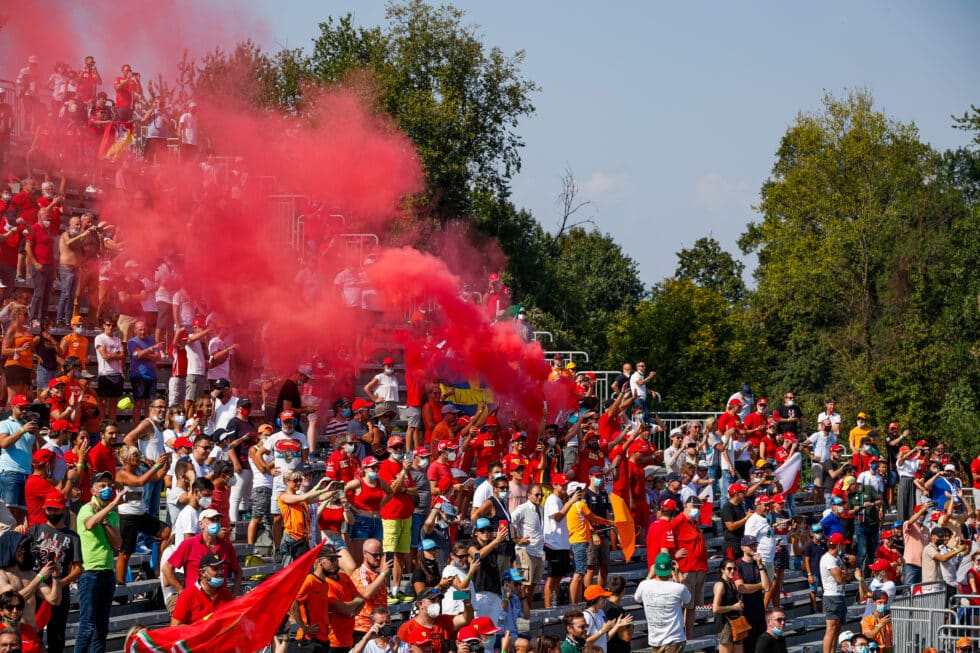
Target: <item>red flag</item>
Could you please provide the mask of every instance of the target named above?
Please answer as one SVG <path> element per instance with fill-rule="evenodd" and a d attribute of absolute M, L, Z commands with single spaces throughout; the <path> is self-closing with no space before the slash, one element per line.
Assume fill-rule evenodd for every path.
<path fill-rule="evenodd" d="M 197 623 L 142 632 L 130 637 L 125 646 L 126 653 L 199 653 L 219 651 L 223 653 L 252 653 L 271 642 L 322 547 L 322 543 L 259 585 L 256 589 L 220 607 Z"/>

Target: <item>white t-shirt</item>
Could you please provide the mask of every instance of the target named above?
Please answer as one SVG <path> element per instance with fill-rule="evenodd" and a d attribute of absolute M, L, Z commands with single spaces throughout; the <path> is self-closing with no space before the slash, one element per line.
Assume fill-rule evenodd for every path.
<path fill-rule="evenodd" d="M 630 378 L 630 388 L 633 392 L 636 398 L 645 399 L 647 395 L 647 391 L 646 384 L 642 383 L 646 376 L 638 371 L 635 371 Z"/>
<path fill-rule="evenodd" d="M 194 304 L 190 295 L 187 290 L 182 288 L 176 291 L 172 297 L 172 303 L 178 307 L 178 313 L 179 325 L 189 329 L 195 317 Z"/>
<path fill-rule="evenodd" d="M 198 509 L 188 504 L 183 507 L 180 511 L 172 529 L 174 537 L 174 545 L 178 547 L 187 534 L 197 535 L 200 531 L 199 518 L 199 513 Z"/>
<path fill-rule="evenodd" d="M 101 346 L 108 354 L 117 354 L 123 352 L 123 348 L 120 338 L 113 336 L 108 336 L 103 333 L 101 333 L 95 337 L 94 342 L 97 353 L 98 375 L 103 376 L 111 374 L 123 374 L 123 360 L 119 359 L 115 360 L 107 361 L 99 350 Z"/>
<path fill-rule="evenodd" d="M 588 636 L 591 636 L 601 631 L 607 620 L 604 612 L 600 610 L 593 612 L 590 610 L 584 610 L 583 612 L 588 628 Z M 607 650 L 607 636 L 603 633 L 598 639 L 591 644 L 598 647 L 605 651 Z"/>
<path fill-rule="evenodd" d="M 200 375 L 202 376 L 206 374 L 206 364 L 207 358 L 202 340 L 190 341 L 185 345 L 185 350 L 187 354 L 187 375 Z"/>
<path fill-rule="evenodd" d="M 294 431 L 288 435 L 280 431 L 268 437 L 261 445 L 265 451 L 273 452 L 274 464 L 281 474 L 274 477 L 273 486 L 274 493 L 286 491 L 284 477 L 288 472 L 299 469 L 303 463 L 301 450 L 309 451 L 309 444 L 304 434 Z M 295 447 L 295 443 L 299 443 L 299 447 Z"/>
<path fill-rule="evenodd" d="M 843 596 L 843 586 L 838 583 L 831 572 L 832 568 L 843 568 L 840 558 L 828 552 L 823 555 L 820 560 L 819 565 L 820 574 L 825 596 Z"/>
<path fill-rule="evenodd" d="M 869 469 L 860 473 L 856 480 L 859 483 L 863 485 L 868 485 L 875 488 L 879 493 L 884 494 L 884 480 L 882 476 L 875 472 L 871 472 Z"/>
<path fill-rule="evenodd" d="M 542 507 L 534 505 L 531 501 L 527 500 L 511 512 L 511 522 L 513 531 L 519 539 L 526 537 L 530 539 L 528 544 L 515 546 L 519 550 L 524 549 L 531 558 L 544 558 L 544 548 L 542 514 Z"/>
<path fill-rule="evenodd" d="M 817 424 L 822 424 L 824 420 L 829 418 L 831 422 L 832 426 L 839 426 L 841 422 L 841 417 L 839 413 L 835 412 L 828 415 L 826 411 L 822 411 L 819 415 L 817 419 Z"/>
<path fill-rule="evenodd" d="M 397 402 L 399 398 L 398 380 L 394 374 L 390 375 L 382 373 L 376 375 L 374 378 L 378 383 L 374 390 L 374 394 L 383 402 Z"/>
<path fill-rule="evenodd" d="M 142 456 L 149 460 L 155 461 L 167 451 L 164 432 L 151 422 L 153 430 L 153 435 L 146 439 L 137 439 L 137 446 Z"/>
<path fill-rule="evenodd" d="M 684 585 L 673 581 L 664 581 L 653 579 L 647 579 L 638 584 L 633 599 L 643 604 L 648 630 L 648 645 L 652 647 L 660 647 L 671 643 L 686 642 L 683 614 L 683 605 L 691 601 L 691 593 Z"/>
<path fill-rule="evenodd" d="M 232 396 L 226 402 L 222 403 L 220 399 L 215 399 L 214 420 L 215 430 L 224 429 L 236 413 L 239 398 Z M 218 377 L 221 378 L 228 378 L 226 377 Z"/>
<path fill-rule="evenodd" d="M 249 458 L 249 465 L 252 472 L 252 484 L 253 488 L 272 488 L 273 484 L 273 476 L 262 472 L 255 464 L 250 455 Z M 264 462 L 269 465 L 273 460 L 273 454 L 262 449 L 260 445 L 255 445 L 260 447 L 260 451 Z"/>
<path fill-rule="evenodd" d="M 493 486 L 489 479 L 480 483 L 476 488 L 474 492 L 473 502 L 472 505 L 477 507 L 482 506 L 493 493 Z"/>
<path fill-rule="evenodd" d="M 544 545 L 553 550 L 570 550 L 570 545 L 567 524 L 567 520 L 563 518 L 556 521 L 552 516 L 562 510 L 564 503 L 556 494 L 552 493 L 547 498 L 544 505 Z"/>
<path fill-rule="evenodd" d="M 901 464 L 897 465 L 897 470 L 899 474 L 899 477 L 903 477 L 914 478 L 920 467 L 922 460 L 918 458 L 907 457 Z"/>
<path fill-rule="evenodd" d="M 832 433 L 827 437 L 822 431 L 817 431 L 810 435 L 806 441 L 812 445 L 813 456 L 823 462 L 829 459 L 830 455 L 830 447 L 836 444 L 836 435 Z"/>
<path fill-rule="evenodd" d="M 188 112 L 181 115 L 179 122 L 179 126 L 183 128 L 181 136 L 181 143 L 191 145 L 198 145 L 198 140 L 197 135 L 198 121 L 197 117 Z"/>
<path fill-rule="evenodd" d="M 442 604 L 442 613 L 448 615 L 454 616 L 463 613 L 465 608 L 462 601 L 453 599 L 453 590 L 451 589 L 444 594 Z M 442 578 L 465 578 L 468 570 L 460 569 L 453 563 L 448 563 L 442 573 Z M 470 597 L 475 596 L 475 588 L 472 579 L 467 589 L 470 593 Z"/>
<path fill-rule="evenodd" d="M 744 528 L 744 534 L 747 536 L 754 536 L 758 541 L 758 552 L 763 562 L 770 564 L 774 562 L 775 546 L 775 540 L 773 530 L 767 519 L 757 513 L 753 513 L 746 522 Z"/>
<path fill-rule="evenodd" d="M 207 371 L 207 376 L 209 380 L 226 379 L 230 379 L 230 364 L 234 352 L 230 352 L 222 363 L 210 367 Z M 212 355 L 228 347 L 232 344 L 216 336 L 211 339 L 208 344 L 208 355 Z"/>

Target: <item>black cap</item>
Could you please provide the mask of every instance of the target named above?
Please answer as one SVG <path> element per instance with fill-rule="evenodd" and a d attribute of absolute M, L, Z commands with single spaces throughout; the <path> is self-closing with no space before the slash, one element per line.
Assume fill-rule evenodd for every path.
<path fill-rule="evenodd" d="M 213 553 L 209 553 L 202 556 L 199 564 L 200 568 L 220 566 L 227 564 L 228 563 L 218 555 Z"/>
<path fill-rule="evenodd" d="M 252 403 L 250 399 L 245 397 L 238 399 L 237 407 L 240 408 L 247 407 L 251 407 Z"/>
<path fill-rule="evenodd" d="M 91 476 L 90 480 L 90 484 L 94 486 L 97 483 L 101 481 L 107 481 L 111 482 L 113 479 L 113 474 L 107 471 L 102 471 L 96 473 Z"/>
<path fill-rule="evenodd" d="M 224 378 L 220 378 L 214 381 L 213 387 L 216 389 L 226 389 L 230 387 L 230 383 L 228 379 Z"/>
<path fill-rule="evenodd" d="M 443 593 L 438 588 L 434 587 L 424 589 L 416 598 L 416 601 L 420 601 L 424 599 L 428 599 L 435 600 L 443 598 Z"/>

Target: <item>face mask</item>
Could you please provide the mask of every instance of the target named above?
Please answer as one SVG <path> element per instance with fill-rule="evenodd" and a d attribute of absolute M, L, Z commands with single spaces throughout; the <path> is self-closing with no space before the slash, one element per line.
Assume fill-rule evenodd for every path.
<path fill-rule="evenodd" d="M 526 314 L 518 314 L 517 319 L 521 321 L 525 321 L 527 318 Z"/>
<path fill-rule="evenodd" d="M 222 575 L 222 577 L 208 577 L 208 584 L 213 588 L 218 588 L 222 587 L 225 583 L 225 579 Z"/>
<path fill-rule="evenodd" d="M 207 534 L 213 537 L 215 537 L 219 535 L 221 528 L 220 523 L 210 523 L 206 530 Z"/>
<path fill-rule="evenodd" d="M 502 499 L 506 499 L 505 500 L 509 498 L 510 494 L 509 490 L 504 490 L 506 491 L 500 491 L 498 496 Z"/>
<path fill-rule="evenodd" d="M 844 508 L 841 506 L 839 506 L 834 509 L 835 511 L 835 513 L 840 514 L 844 512 Z"/>
<path fill-rule="evenodd" d="M 40 221 L 42 225 L 42 226 L 46 228 L 50 226 L 51 221 L 49 220 L 42 220 Z"/>
<path fill-rule="evenodd" d="M 373 481 L 378 479 L 378 472 L 368 471 L 366 474 L 366 478 Z"/>
<path fill-rule="evenodd" d="M 152 421 L 156 423 L 162 423 L 164 420 L 164 416 L 159 414 L 155 414 L 150 416 L 151 421 Z"/>
<path fill-rule="evenodd" d="M 46 517 L 49 523 L 54 524 L 60 523 L 60 522 L 64 516 L 64 513 L 47 513 Z"/>
<path fill-rule="evenodd" d="M 441 608 L 440 604 L 436 603 L 429 604 L 426 609 L 426 612 L 429 617 L 434 619 L 440 616 L 441 612 Z"/>
<path fill-rule="evenodd" d="M 283 424 L 282 428 L 282 432 L 286 434 L 290 434 L 293 432 L 294 428 L 292 424 Z"/>
<path fill-rule="evenodd" d="M 209 496 L 203 496 L 199 498 L 199 508 L 202 510 L 207 510 L 211 505 L 213 499 Z"/>
<path fill-rule="evenodd" d="M 298 380 L 296 384 L 299 387 L 303 386 L 305 383 L 306 382 L 302 380 Z"/>
<path fill-rule="evenodd" d="M 867 646 L 858 646 L 854 648 L 854 653 L 869 653 L 869 647 Z"/>
<path fill-rule="evenodd" d="M 228 479 L 227 486 L 230 487 L 228 488 L 236 486 L 237 480 L 233 475 L 232 477 Z"/>
<path fill-rule="evenodd" d="M 878 613 L 881 614 L 885 614 L 889 612 L 889 607 L 888 605 L 876 604 L 875 608 Z"/>
<path fill-rule="evenodd" d="M 397 462 L 401 462 L 404 458 L 404 454 L 402 453 L 392 453 L 391 456 L 392 459 Z"/>
<path fill-rule="evenodd" d="M 438 519 L 436 523 L 437 527 L 441 529 L 446 529 L 450 526 L 449 522 L 443 519 Z"/>
<path fill-rule="evenodd" d="M 787 400 L 785 405 L 788 406 L 793 406 L 795 403 L 795 401 L 793 400 Z"/>
<path fill-rule="evenodd" d="M 552 437 L 551 437 L 547 439 L 547 443 L 548 447 L 554 447 L 556 443 L 556 438 Z"/>
<path fill-rule="evenodd" d="M 342 417 L 347 418 L 349 419 L 352 415 L 352 410 L 348 408 L 344 408 L 341 412 Z"/>
<path fill-rule="evenodd" d="M 76 228 L 74 228 L 69 230 L 71 236 L 77 236 L 80 232 L 80 230 Z"/>
<path fill-rule="evenodd" d="M 773 634 L 777 636 L 778 637 L 782 636 L 783 632 L 785 632 L 781 629 L 777 628 L 774 627 L 772 630 Z"/>
<path fill-rule="evenodd" d="M 592 486 L 595 488 L 600 489 L 602 488 L 604 484 L 604 480 L 601 478 L 595 478 L 593 479 L 592 480 Z"/>
<path fill-rule="evenodd" d="M 878 465 L 872 465 L 868 468 L 872 471 L 877 471 L 879 467 Z"/>
<path fill-rule="evenodd" d="M 54 197 L 54 193 L 50 191 L 46 191 L 42 192 L 43 197 L 47 199 L 51 199 Z"/>
<path fill-rule="evenodd" d="M 111 501 L 114 495 L 114 491 L 112 487 L 105 487 L 99 491 L 99 499 L 104 502 Z"/>
<path fill-rule="evenodd" d="M 175 424 L 179 427 L 183 427 L 186 422 L 186 415 L 175 415 L 173 418 Z"/>
<path fill-rule="evenodd" d="M 349 454 L 353 453 L 354 449 L 354 445 L 350 443 L 347 443 L 343 445 L 343 452 L 347 454 Z"/>
<path fill-rule="evenodd" d="M 383 372 L 387 375 L 393 375 L 394 373 L 394 369 L 389 367 L 385 367 Z"/>
<path fill-rule="evenodd" d="M 76 327 L 73 329 L 75 334 L 80 335 L 83 333 L 83 328 L 81 327 Z"/>
<path fill-rule="evenodd" d="M 866 421 L 860 420 L 857 421 L 857 426 L 860 427 L 864 427 Z"/>
<path fill-rule="evenodd" d="M 448 455 L 448 460 L 451 462 L 456 460 L 456 453 L 455 451 L 451 451 Z"/>
<path fill-rule="evenodd" d="M 425 469 L 429 466 L 429 462 L 430 462 L 428 458 L 423 457 L 418 459 L 418 464 L 419 468 L 424 470 Z"/>
<path fill-rule="evenodd" d="M 696 508 L 692 508 L 694 509 L 689 509 L 687 512 L 688 517 L 692 519 L 696 519 L 699 515 L 700 514 L 700 510 Z"/>
<path fill-rule="evenodd" d="M 598 441 L 591 440 L 588 444 L 588 448 L 593 451 L 598 450 L 600 449 L 600 445 Z"/>
<path fill-rule="evenodd" d="M 5 202 L 10 200 L 12 196 L 8 193 L 4 193 L 2 196 L 3 201 L 5 201 Z"/>
<path fill-rule="evenodd" d="M 864 445 L 863 450 L 865 453 L 869 453 L 872 451 L 872 447 L 870 446 L 865 446 Z"/>

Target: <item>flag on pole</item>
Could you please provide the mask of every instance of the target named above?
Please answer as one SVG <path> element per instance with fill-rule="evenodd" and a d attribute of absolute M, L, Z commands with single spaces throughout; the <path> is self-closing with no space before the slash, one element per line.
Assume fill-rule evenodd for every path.
<path fill-rule="evenodd" d="M 619 540 L 624 556 L 627 561 L 632 557 L 635 550 L 635 537 L 636 533 L 635 524 L 630 510 L 623 498 L 612 492 L 610 499 L 613 510 L 614 517 L 613 521 L 618 533 Z"/>
<path fill-rule="evenodd" d="M 128 638 L 125 648 L 126 653 L 212 653 L 218 651 L 225 653 L 253 653 L 271 642 L 322 547 L 321 543 L 263 582 L 252 591 L 222 606 L 196 623 L 141 632 Z"/>
<path fill-rule="evenodd" d="M 784 494 L 794 494 L 798 491 L 802 461 L 802 457 L 800 453 L 796 452 L 785 460 L 774 472 L 775 479 L 778 480 Z"/>

